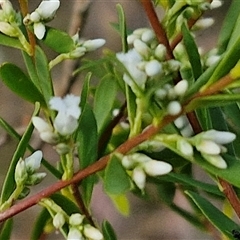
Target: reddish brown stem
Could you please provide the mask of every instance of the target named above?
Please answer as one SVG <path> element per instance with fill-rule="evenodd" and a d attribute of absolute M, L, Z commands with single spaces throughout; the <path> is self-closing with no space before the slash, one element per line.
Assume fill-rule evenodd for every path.
<path fill-rule="evenodd" d="M 154 31 L 159 42 L 163 44 L 166 47 L 167 51 L 167 59 L 172 59 L 174 58 L 169 42 L 165 31 L 160 21 L 159 20 L 154 8 L 151 0 L 141 0 L 143 6 L 147 15 L 151 25 Z"/>
<path fill-rule="evenodd" d="M 76 184 L 86 177 L 95 173 L 105 168 L 110 158 L 110 154 L 101 158 L 96 162 L 84 169 L 79 171 L 74 175 L 72 179 L 66 180 L 65 181 L 61 180 L 52 185 L 51 185 L 38 193 L 14 205 L 10 208 L 0 214 L 0 222 L 4 221 L 9 218 L 35 205 L 43 198 L 49 197 L 49 196 L 58 191 L 72 184 Z M 162 128 L 174 120 L 177 117 L 167 116 L 162 120 L 160 125 L 156 127 L 151 125 L 144 131 L 140 134 L 130 139 L 118 147 L 115 151 L 120 153 L 125 154 L 138 145 L 148 139 L 155 134 Z"/>

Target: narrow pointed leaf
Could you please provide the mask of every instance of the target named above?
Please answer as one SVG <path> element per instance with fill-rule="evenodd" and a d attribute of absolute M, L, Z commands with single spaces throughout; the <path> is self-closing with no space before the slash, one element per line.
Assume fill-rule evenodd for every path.
<path fill-rule="evenodd" d="M 6 240 L 10 240 L 11 239 L 11 235 L 13 227 L 13 219 L 11 218 L 7 220 L 3 223 L 2 229 L 1 227 L 0 239 Z"/>
<path fill-rule="evenodd" d="M 117 240 L 117 237 L 112 226 L 111 225 L 108 221 L 103 221 L 102 226 L 102 230 L 104 237 L 105 240 Z"/>

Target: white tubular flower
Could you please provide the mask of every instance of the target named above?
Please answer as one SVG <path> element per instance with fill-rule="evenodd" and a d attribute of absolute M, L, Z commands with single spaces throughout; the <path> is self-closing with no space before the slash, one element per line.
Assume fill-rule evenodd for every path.
<path fill-rule="evenodd" d="M 125 73 L 123 78 L 126 83 L 130 86 L 134 85 L 133 84 L 133 80 L 140 88 L 144 89 L 147 78 L 147 76 L 145 72 L 141 71 L 138 67 L 139 63 L 141 63 L 142 59 L 140 55 L 135 49 L 132 49 L 126 53 L 117 53 L 116 56 L 119 61 L 123 64 L 128 71 L 131 77 L 130 79 L 129 75 L 126 74 Z"/>
<path fill-rule="evenodd" d="M 172 166 L 168 163 L 162 161 L 152 160 L 151 161 L 145 162 L 143 165 L 143 169 L 147 175 L 152 176 L 157 176 L 164 175 L 168 173 L 172 170 Z"/>
<path fill-rule="evenodd" d="M 79 230 L 79 229 L 75 227 L 71 227 L 69 231 L 67 236 L 67 240 L 85 240 L 85 239 L 82 234 Z"/>
<path fill-rule="evenodd" d="M 54 121 L 54 127 L 60 134 L 64 136 L 72 134 L 76 129 L 78 125 L 78 119 L 81 113 L 81 110 L 79 106 L 80 101 L 80 97 L 69 94 L 71 95 L 66 95 L 63 99 L 59 97 L 53 97 L 49 102 L 51 110 L 52 109 L 58 111 L 58 113 Z"/>
<path fill-rule="evenodd" d="M 182 111 L 182 107 L 180 103 L 181 102 L 179 102 L 175 100 L 170 102 L 169 103 L 167 106 L 167 110 L 168 114 L 173 116 L 177 115 Z"/>
<path fill-rule="evenodd" d="M 71 214 L 70 218 L 69 219 L 69 224 L 73 226 L 77 226 L 82 224 L 84 217 L 84 216 L 78 213 L 74 213 L 76 214 Z"/>
<path fill-rule="evenodd" d="M 53 224 L 56 229 L 58 229 L 62 227 L 65 223 L 65 219 L 63 213 L 59 212 L 54 216 L 53 220 Z"/>
<path fill-rule="evenodd" d="M 162 64 L 158 62 L 158 61 L 154 59 L 155 60 L 152 60 L 146 63 L 145 67 L 145 71 L 148 76 L 153 77 L 157 76 L 162 73 Z"/>
<path fill-rule="evenodd" d="M 43 156 L 42 151 L 39 150 L 33 153 L 33 154 L 26 158 L 25 157 L 25 162 L 27 170 L 27 172 L 31 174 L 32 173 L 33 173 L 40 168 L 41 162 Z"/>
<path fill-rule="evenodd" d="M 142 167 L 137 167 L 133 169 L 132 175 L 132 179 L 135 183 L 139 189 L 143 190 L 145 188 L 146 180 L 146 175 Z"/>
<path fill-rule="evenodd" d="M 101 240 L 103 239 L 103 235 L 102 234 L 98 229 L 94 227 L 89 224 L 85 224 L 87 225 L 84 225 L 83 232 L 84 236 L 88 238 L 88 239 L 95 240 Z"/>
<path fill-rule="evenodd" d="M 83 47 L 86 48 L 87 51 L 93 51 L 103 46 L 106 42 L 106 40 L 104 39 L 94 39 L 92 40 L 88 40 L 83 43 Z"/>

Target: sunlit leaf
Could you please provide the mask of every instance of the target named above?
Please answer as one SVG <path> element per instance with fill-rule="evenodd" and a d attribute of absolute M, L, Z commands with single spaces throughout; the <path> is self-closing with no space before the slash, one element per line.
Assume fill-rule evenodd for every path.
<path fill-rule="evenodd" d="M 118 211 L 120 213 L 124 216 L 128 216 L 130 212 L 130 205 L 128 200 L 125 194 L 111 194 L 113 195 L 109 195 L 115 207 Z"/>

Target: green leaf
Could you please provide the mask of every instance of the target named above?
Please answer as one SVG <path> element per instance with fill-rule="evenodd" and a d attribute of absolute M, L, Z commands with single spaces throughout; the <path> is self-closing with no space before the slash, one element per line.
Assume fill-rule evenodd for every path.
<path fill-rule="evenodd" d="M 77 141 L 79 145 L 78 149 L 79 161 L 79 163 L 82 170 L 97 160 L 98 150 L 98 143 L 97 126 L 95 117 L 91 108 L 88 104 L 85 104 L 85 106 L 80 119 L 79 126 L 77 132 Z M 85 202 L 86 205 L 88 206 L 90 202 L 92 194 L 93 187 L 95 182 L 94 177 L 95 176 L 89 176 L 82 181 L 81 185 L 83 189 L 84 194 L 83 195 Z"/>
<path fill-rule="evenodd" d="M 11 194 L 15 188 L 15 179 L 14 181 L 15 168 L 20 158 L 23 157 L 31 137 L 34 127 L 33 128 L 32 122 L 30 122 L 27 127 L 27 128 L 20 141 L 13 156 L 4 181 L 2 188 L 0 203 L 2 204 L 6 201 L 7 201 Z M 33 113 L 33 116 L 36 116 L 38 114 L 40 107 L 40 105 L 39 104 L 35 104 L 35 109 Z"/>
<path fill-rule="evenodd" d="M 36 46 L 35 49 L 35 64 L 36 70 L 39 80 L 39 88 L 40 88 L 46 102 L 48 103 L 50 98 L 53 96 L 54 96 L 53 89 L 53 85 L 49 70 L 48 61 L 46 56 L 42 49 L 38 46 Z"/>
<path fill-rule="evenodd" d="M 119 27 L 122 43 L 122 50 L 125 54 L 128 50 L 127 36 L 126 21 L 125 14 L 123 8 L 120 4 L 118 4 L 116 5 L 118 14 L 119 22 Z"/>
<path fill-rule="evenodd" d="M 92 73 L 88 73 L 85 78 L 84 81 L 82 89 L 81 96 L 80 108 L 83 110 L 87 101 L 89 94 L 90 78 L 91 80 Z"/>
<path fill-rule="evenodd" d="M 111 119 L 112 115 L 112 111 L 117 95 L 117 90 L 118 86 L 117 83 L 114 78 L 111 74 L 107 74 L 101 81 L 100 84 L 97 88 L 94 101 L 94 112 L 97 122 L 98 129 L 98 133 L 101 134 L 106 126 L 106 125 Z"/>
<path fill-rule="evenodd" d="M 4 63 L 0 68 L 0 76 L 4 84 L 15 93 L 24 99 L 28 101 L 33 103 L 38 102 L 43 106 L 47 106 L 42 95 L 37 88 L 29 78 L 20 68 L 13 64 L 9 63 Z"/>
<path fill-rule="evenodd" d="M 6 240 L 10 240 L 13 226 L 13 219 L 11 218 L 7 220 L 6 220 L 1 227 L 0 239 Z"/>
<path fill-rule="evenodd" d="M 34 226 L 31 235 L 31 239 L 34 240 L 39 240 L 43 233 L 44 233 L 44 229 L 46 226 L 48 222 L 51 218 L 50 214 L 49 213 L 46 208 L 43 208 L 39 215 L 38 216 L 34 224 Z"/>
<path fill-rule="evenodd" d="M 239 25 L 238 25 L 236 25 L 237 19 L 239 18 L 240 6 L 240 1 L 238 0 L 233 0 L 226 16 L 222 25 L 217 44 L 219 48 L 219 52 L 220 54 L 224 52 L 226 49 L 234 29 L 234 26 L 236 30 L 238 26 L 238 30 L 239 29 Z"/>
<path fill-rule="evenodd" d="M 191 65 L 194 78 L 195 79 L 197 79 L 202 73 L 202 69 L 200 57 L 197 46 L 189 30 L 184 23 L 182 26 L 183 40 L 183 42 L 185 46 L 186 51 Z"/>
<path fill-rule="evenodd" d="M 202 212 L 211 223 L 219 230 L 230 239 L 234 239 L 233 234 L 232 236 L 232 231 L 235 230 L 239 229 L 239 226 L 229 218 L 225 215 L 211 203 L 207 200 L 196 193 L 189 191 L 185 192 L 195 203 Z"/>
<path fill-rule="evenodd" d="M 73 39 L 65 32 L 54 28 L 46 27 L 46 34 L 43 40 L 43 43 L 53 50 L 58 53 L 68 53 L 72 51 L 75 47 L 75 45 Z"/>
<path fill-rule="evenodd" d="M 10 37 L 1 33 L 0 34 L 0 45 L 5 45 L 3 46 L 11 47 L 19 49 L 24 50 L 24 48 L 20 42 L 17 38 Z"/>
<path fill-rule="evenodd" d="M 131 182 L 129 177 L 126 171 L 123 167 L 120 161 L 116 155 L 113 155 L 107 166 L 105 170 L 104 183 L 104 188 L 107 193 L 111 195 L 117 195 L 126 193 L 131 187 Z"/>
<path fill-rule="evenodd" d="M 112 226 L 111 225 L 108 221 L 103 221 L 102 225 L 102 229 L 103 235 L 105 240 L 117 240 L 117 237 Z"/>
<path fill-rule="evenodd" d="M 130 210 L 130 205 L 128 200 L 125 194 L 112 194 L 114 195 L 109 195 L 109 196 L 111 199 L 115 207 L 118 211 L 120 213 L 124 216 L 129 216 Z"/>

